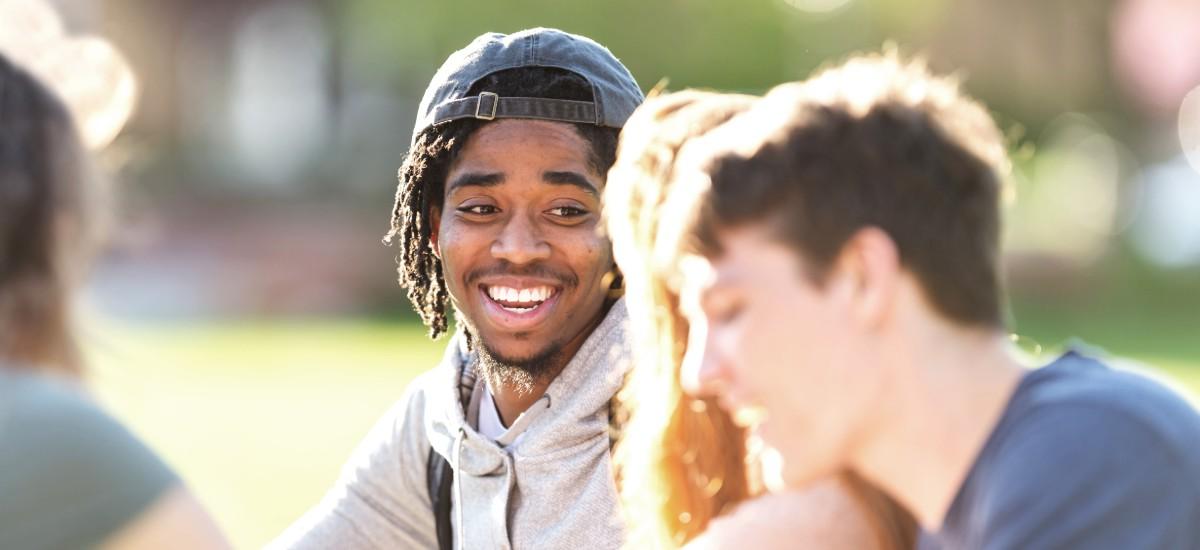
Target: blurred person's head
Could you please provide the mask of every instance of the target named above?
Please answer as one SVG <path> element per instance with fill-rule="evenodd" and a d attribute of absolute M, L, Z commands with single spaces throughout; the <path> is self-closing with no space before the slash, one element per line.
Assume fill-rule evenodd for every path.
<path fill-rule="evenodd" d="M 617 280 L 608 240 L 600 233 L 600 199 L 609 166 L 613 163 L 619 128 L 642 97 L 630 73 L 605 48 L 588 39 L 549 29 L 536 29 L 510 35 L 486 34 L 449 58 L 432 81 L 422 102 L 411 149 L 402 166 L 388 241 L 398 241 L 400 282 L 434 338 L 447 330 L 447 315 L 451 305 L 481 355 L 483 368 L 519 384 L 545 379 L 573 355 L 605 313 L 609 290 Z"/>
<path fill-rule="evenodd" d="M 674 243 L 661 237 L 678 231 L 679 220 L 671 215 L 678 205 L 676 165 L 681 149 L 753 107 L 756 97 L 689 90 L 652 98 L 639 108 L 627 124 L 605 194 L 606 215 L 617 261 L 626 276 L 626 297 L 635 336 L 636 365 L 620 397 L 627 418 L 616 456 L 626 514 L 635 546 L 671 547 L 690 541 L 708 528 L 712 520 L 763 490 L 755 454 L 747 450 L 746 434 L 714 400 L 683 393 L 679 369 L 688 345 L 689 323 L 680 313 L 679 286 L 672 266 L 679 255 Z M 882 492 L 853 475 L 842 480 L 863 512 L 879 548 L 907 548 L 912 542 L 916 521 Z"/>
<path fill-rule="evenodd" d="M 96 181 L 90 172 L 88 159 L 70 114 L 57 97 L 25 71 L 0 54 L 0 360 L 11 364 L 75 373 L 79 367 L 78 351 L 71 335 L 71 297 L 91 256 L 98 211 Z"/>
<path fill-rule="evenodd" d="M 626 279 L 626 295 L 635 341 L 635 366 L 619 396 L 625 420 L 616 458 L 625 512 L 633 545 L 668 547 L 689 541 L 705 530 L 709 522 L 732 505 L 749 497 L 754 491 L 746 465 L 745 434 L 712 402 L 682 394 L 678 367 L 686 342 L 686 322 L 677 314 L 677 297 L 661 278 L 654 277 L 655 239 L 661 219 L 656 213 L 668 193 L 675 156 L 682 145 L 748 108 L 753 97 L 696 91 L 685 91 L 647 99 L 627 124 L 604 197 L 609 233 L 614 241 L 614 252 Z"/>
<path fill-rule="evenodd" d="M 922 349 L 936 333 L 939 345 L 954 346 L 971 339 L 992 337 L 1004 327 L 998 265 L 999 199 L 1007 163 L 1001 135 L 983 107 L 959 94 L 955 82 L 930 75 L 923 65 L 890 54 L 857 57 L 801 83 L 780 85 L 746 111 L 682 148 L 654 241 L 661 250 L 678 251 L 675 259 L 661 264 L 664 279 L 675 282 L 689 330 L 681 377 L 691 392 L 718 395 L 722 405 L 783 458 L 780 483 L 792 486 L 841 471 L 888 416 L 888 391 L 914 372 L 913 363 L 936 349 Z"/>

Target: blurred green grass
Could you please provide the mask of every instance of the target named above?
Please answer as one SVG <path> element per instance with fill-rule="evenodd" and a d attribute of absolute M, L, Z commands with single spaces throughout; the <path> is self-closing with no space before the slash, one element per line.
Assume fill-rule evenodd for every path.
<path fill-rule="evenodd" d="M 324 495 L 356 444 L 416 375 L 436 364 L 445 341 L 431 342 L 418 323 L 392 320 L 315 320 L 277 322 L 201 322 L 141 323 L 91 322 L 84 342 L 90 359 L 89 382 L 105 404 L 172 464 L 211 511 L 237 548 L 258 548 L 276 536 Z M 1035 342 L 1042 350 L 1039 360 L 1049 360 L 1073 335 L 1134 360 L 1152 365 L 1192 395 L 1200 394 L 1200 351 L 1190 334 L 1195 328 L 1164 322 L 1133 323 L 1117 316 L 1071 315 L 1040 310 L 1032 305 L 1017 309 L 1019 343 L 1028 350 Z"/>
<path fill-rule="evenodd" d="M 85 342 L 90 362 L 88 380 L 104 404 L 167 460 L 211 511 L 237 548 L 257 548 L 269 541 L 318 501 L 335 480 L 344 461 L 372 425 L 399 396 L 410 379 L 437 364 L 444 341 L 431 342 L 418 324 L 344 320 L 340 321 L 131 324 L 102 323 L 87 332 Z"/>

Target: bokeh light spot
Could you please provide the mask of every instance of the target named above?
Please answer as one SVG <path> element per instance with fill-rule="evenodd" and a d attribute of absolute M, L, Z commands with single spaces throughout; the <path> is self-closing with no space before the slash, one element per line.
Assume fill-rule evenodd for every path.
<path fill-rule="evenodd" d="M 783 0 L 787 5 L 797 10 L 814 14 L 822 14 L 831 13 L 841 9 L 850 4 L 852 0 Z"/>
<path fill-rule="evenodd" d="M 43 0 L 0 0 L 0 51 L 48 85 L 62 100 L 72 112 L 84 143 L 91 149 L 98 150 L 109 144 L 121 130 L 132 114 L 137 101 L 137 82 L 126 60 L 108 41 L 94 37 L 72 37 L 65 34 L 60 17 L 51 5 Z"/>
<path fill-rule="evenodd" d="M 1183 152 L 1188 161 L 1196 171 L 1200 173 L 1200 85 L 1186 95 L 1182 102 L 1179 112 L 1179 120 L 1178 124 L 1180 141 Z"/>

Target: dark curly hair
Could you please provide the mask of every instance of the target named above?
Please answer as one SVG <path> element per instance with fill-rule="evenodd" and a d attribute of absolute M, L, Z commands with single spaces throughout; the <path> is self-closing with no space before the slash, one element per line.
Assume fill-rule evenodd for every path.
<path fill-rule="evenodd" d="M 445 178 L 449 167 L 475 131 L 488 122 L 475 119 L 459 119 L 428 128 L 416 137 L 398 174 L 398 183 L 389 231 L 384 238 L 384 243 L 400 247 L 397 258 L 399 279 L 415 309 L 429 329 L 430 336 L 436 338 L 447 331 L 447 310 L 449 299 L 440 261 L 429 246 L 432 230 L 431 211 L 442 207 Z M 494 72 L 474 84 L 467 95 L 491 91 L 501 96 L 593 101 L 591 85 L 581 76 L 563 69 L 544 67 L 523 67 Z M 586 124 L 572 124 L 583 138 L 591 145 L 590 164 L 602 176 L 615 161 L 618 129 Z"/>

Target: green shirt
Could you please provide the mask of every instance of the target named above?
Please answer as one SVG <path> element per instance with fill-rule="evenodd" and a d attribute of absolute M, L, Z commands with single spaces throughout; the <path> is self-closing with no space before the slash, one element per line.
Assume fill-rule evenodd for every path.
<path fill-rule="evenodd" d="M 0 368 L 0 548 L 8 550 L 85 548 L 95 546 L 135 518 L 168 489 L 178 484 L 178 479 L 166 465 L 124 427 L 68 383 L 35 374 Z"/>

